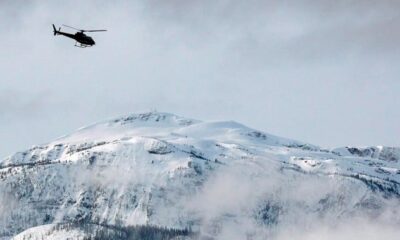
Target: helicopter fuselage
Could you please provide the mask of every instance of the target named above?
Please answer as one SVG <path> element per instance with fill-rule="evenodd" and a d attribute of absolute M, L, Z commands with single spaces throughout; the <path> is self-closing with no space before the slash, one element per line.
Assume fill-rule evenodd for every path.
<path fill-rule="evenodd" d="M 56 31 L 55 33 L 59 35 L 62 35 L 73 39 L 80 43 L 80 44 L 88 46 L 92 46 L 95 45 L 95 41 L 89 36 L 81 32 L 76 32 L 75 34 L 65 33 L 67 32 Z"/>

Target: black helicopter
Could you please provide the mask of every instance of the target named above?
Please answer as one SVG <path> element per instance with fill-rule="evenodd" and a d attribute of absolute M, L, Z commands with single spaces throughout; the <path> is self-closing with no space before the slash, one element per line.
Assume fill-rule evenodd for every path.
<path fill-rule="evenodd" d="M 65 32 L 61 32 L 61 27 L 57 30 L 54 24 L 53 23 L 54 36 L 57 35 L 62 35 L 73 39 L 76 41 L 74 46 L 84 48 L 93 46 L 94 44 L 95 46 L 95 41 L 89 36 L 83 33 L 86 32 L 97 32 L 108 31 L 106 30 L 83 30 L 75 28 L 70 26 L 64 25 L 63 26 L 74 29 L 79 31 L 74 34 L 67 33 Z M 79 42 L 79 46 L 78 44 Z"/>

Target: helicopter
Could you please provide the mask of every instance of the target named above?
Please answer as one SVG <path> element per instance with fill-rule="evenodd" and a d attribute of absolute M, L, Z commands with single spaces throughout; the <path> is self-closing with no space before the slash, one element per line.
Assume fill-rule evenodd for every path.
<path fill-rule="evenodd" d="M 57 30 L 54 24 L 51 26 L 53 26 L 54 36 L 58 35 L 62 35 L 73 39 L 76 41 L 74 46 L 84 48 L 89 47 L 93 47 L 91 46 L 95 45 L 95 41 L 89 36 L 83 33 L 86 32 L 99 32 L 108 31 L 106 30 L 85 30 L 79 29 L 66 25 L 63 24 L 63 26 L 79 31 L 74 34 L 72 34 L 64 32 L 61 31 L 61 27 Z"/>

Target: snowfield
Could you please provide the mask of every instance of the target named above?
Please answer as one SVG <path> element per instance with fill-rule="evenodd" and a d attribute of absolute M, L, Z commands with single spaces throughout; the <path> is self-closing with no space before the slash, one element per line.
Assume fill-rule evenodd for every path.
<path fill-rule="evenodd" d="M 86 236 L 85 235 L 83 231 L 78 229 L 68 230 L 62 230 L 58 231 L 54 230 L 55 225 L 51 224 L 47 224 L 49 225 L 44 225 L 36 227 L 31 228 L 19 234 L 12 239 L 17 240 L 23 240 L 27 239 L 36 240 L 41 240 L 46 238 L 50 238 L 54 240 L 78 239 L 82 239 Z"/>
<path fill-rule="evenodd" d="M 361 232 L 371 229 L 387 229 L 380 235 L 392 240 L 399 234 L 400 220 L 400 148 L 379 146 L 375 147 L 345 147 L 329 150 L 317 146 L 264 133 L 232 121 L 222 122 L 205 122 L 181 117 L 167 113 L 150 112 L 141 114 L 134 114 L 94 124 L 51 142 L 13 155 L 0 162 L 0 238 L 29 239 L 75 239 L 89 235 L 80 229 L 50 231 L 55 223 L 77 222 L 115 226 L 151 225 L 177 229 L 190 229 L 201 237 L 220 239 L 290 239 L 287 233 L 297 234 L 298 239 L 312 239 L 311 235 L 324 229 L 324 233 L 352 225 Z M 361 235 L 353 234 L 342 235 L 342 239 L 355 239 Z"/>

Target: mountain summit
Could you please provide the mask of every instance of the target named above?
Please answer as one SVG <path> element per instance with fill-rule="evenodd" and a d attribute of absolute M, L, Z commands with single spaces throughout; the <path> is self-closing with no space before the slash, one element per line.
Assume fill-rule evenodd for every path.
<path fill-rule="evenodd" d="M 126 228 L 133 226 L 150 226 L 160 232 L 172 228 L 178 235 L 173 239 L 254 239 L 279 238 L 281 231 L 301 229 L 313 229 L 319 224 L 337 225 L 345 219 L 349 221 L 360 218 L 400 224 L 397 212 L 400 196 L 400 148 L 388 147 L 345 147 L 329 150 L 317 146 L 264 133 L 232 121 L 220 122 L 204 122 L 167 113 L 150 112 L 130 115 L 94 124 L 80 129 L 45 145 L 35 146 L 28 150 L 14 154 L 0 162 L 0 238 L 31 239 L 49 239 L 72 238 L 96 236 L 100 231 L 118 232 L 119 236 L 128 236 Z"/>

